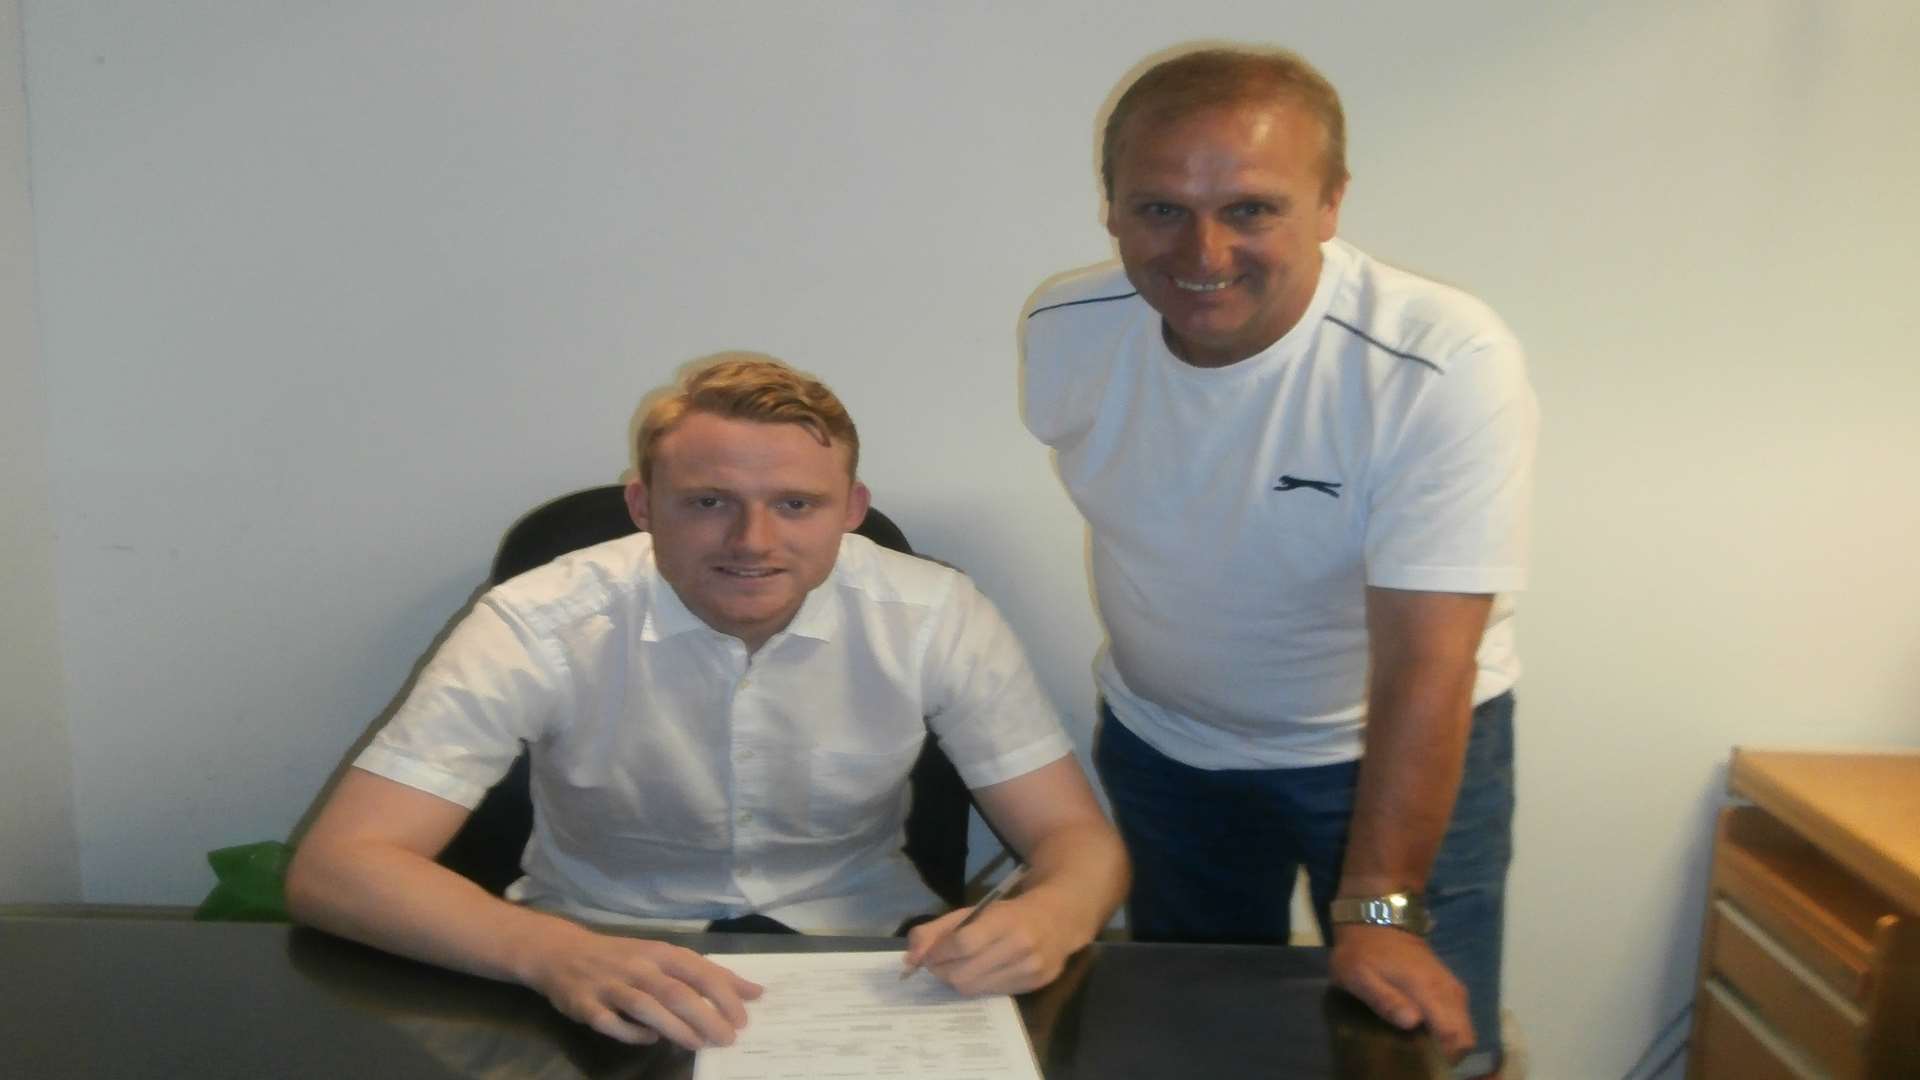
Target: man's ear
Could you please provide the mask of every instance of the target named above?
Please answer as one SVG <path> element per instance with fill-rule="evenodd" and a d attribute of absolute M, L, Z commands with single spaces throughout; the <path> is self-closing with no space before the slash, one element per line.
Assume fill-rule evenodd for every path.
<path fill-rule="evenodd" d="M 847 515 L 844 525 L 844 531 L 853 532 L 863 521 L 870 506 L 870 491 L 864 484 L 856 481 L 852 486 L 849 497 Z"/>
<path fill-rule="evenodd" d="M 649 516 L 647 506 L 647 490 L 645 482 L 636 475 L 633 479 L 629 480 L 625 487 L 625 500 L 630 517 L 640 531 L 649 531 Z"/>
<path fill-rule="evenodd" d="M 1332 239 L 1337 233 L 1339 212 L 1347 189 L 1348 181 L 1344 180 L 1323 196 L 1322 204 L 1318 209 L 1318 240 L 1323 243 Z"/>

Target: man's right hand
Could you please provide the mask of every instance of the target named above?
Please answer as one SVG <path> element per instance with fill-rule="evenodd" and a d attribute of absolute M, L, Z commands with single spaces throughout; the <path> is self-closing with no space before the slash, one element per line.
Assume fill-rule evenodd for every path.
<path fill-rule="evenodd" d="M 653 1043 L 660 1035 L 689 1050 L 731 1044 L 748 1017 L 743 1001 L 757 998 L 764 989 L 689 949 L 660 942 L 598 934 L 575 925 L 556 923 L 533 947 L 521 981 L 543 994 L 560 1012 L 614 1039 L 629 1043 Z"/>
<path fill-rule="evenodd" d="M 1424 1023 L 1449 1060 L 1457 1061 L 1475 1046 L 1476 1039 L 1469 1011 L 1467 991 L 1422 938 L 1397 928 L 1354 924 L 1336 925 L 1330 963 L 1333 982 L 1366 1003 L 1376 1014 L 1401 1029 L 1410 1029 Z"/>
<path fill-rule="evenodd" d="M 433 861 L 469 815 L 466 807 L 355 767 L 347 771 L 300 845 L 285 881 L 288 909 L 304 923 L 405 956 L 483 977 L 520 982 L 542 993 L 561 1013 L 627 1043 L 652 1043 L 662 1036 L 689 1049 L 729 1044 L 748 1019 L 742 1000 L 758 997 L 763 988 L 680 946 L 596 933 L 560 917 L 504 901 Z"/>

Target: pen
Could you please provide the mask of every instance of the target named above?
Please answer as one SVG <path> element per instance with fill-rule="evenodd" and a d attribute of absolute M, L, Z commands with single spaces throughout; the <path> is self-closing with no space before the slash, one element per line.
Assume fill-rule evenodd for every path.
<path fill-rule="evenodd" d="M 974 921 L 992 904 L 1005 897 L 1024 875 L 1028 868 L 1026 864 L 1017 864 L 1012 871 L 986 893 L 966 916 L 949 932 L 947 937 L 966 927 Z M 920 969 L 920 964 L 915 964 L 902 971 L 900 978 L 904 980 Z"/>

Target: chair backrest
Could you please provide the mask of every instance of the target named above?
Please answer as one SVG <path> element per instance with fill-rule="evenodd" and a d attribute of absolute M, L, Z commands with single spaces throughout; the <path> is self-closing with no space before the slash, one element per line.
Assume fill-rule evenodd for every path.
<path fill-rule="evenodd" d="M 903 849 L 931 890 L 952 906 L 963 903 L 971 794 L 934 737 L 929 737 L 910 775 L 911 801 Z M 493 563 L 491 581 L 496 585 L 571 551 L 638 531 L 627 512 L 622 486 L 610 485 L 580 491 L 554 499 L 523 516 L 504 536 Z M 529 755 L 523 752 L 498 784 L 490 790 L 440 856 L 439 861 L 498 895 L 520 876 L 520 860 L 532 829 Z M 901 529 L 881 512 L 871 508 L 856 532 L 889 549 L 913 554 Z"/>

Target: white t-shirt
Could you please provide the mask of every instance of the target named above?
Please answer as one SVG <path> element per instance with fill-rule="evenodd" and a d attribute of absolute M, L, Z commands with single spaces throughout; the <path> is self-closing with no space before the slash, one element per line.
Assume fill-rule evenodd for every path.
<path fill-rule="evenodd" d="M 1139 298 L 1117 265 L 1075 273 L 1042 288 L 1022 324 L 1026 424 L 1056 455 L 1065 487 L 1091 526 L 1093 578 L 1108 642 L 1095 666 L 1099 687 L 1122 722 L 1161 752 L 1204 768 L 1291 767 L 1352 760 L 1361 754 L 1368 660 L 1365 587 L 1499 594 L 1477 658 L 1476 704 L 1511 687 L 1520 670 L 1513 646 L 1511 592 L 1524 587 L 1530 471 L 1539 418 L 1520 348 L 1497 315 L 1468 295 L 1381 264 L 1338 239 L 1322 246 L 1324 265 L 1310 308 L 1292 330 L 1262 353 L 1220 369 L 1189 366 L 1168 351 L 1159 314 Z"/>
<path fill-rule="evenodd" d="M 594 921 L 680 929 L 757 911 L 803 931 L 889 933 L 906 917 L 942 907 L 901 852 L 910 772 L 930 725 L 967 785 L 977 788 L 1024 774 L 1070 753 L 1071 746 L 1010 629 L 976 588 L 960 573 L 847 536 L 830 578 L 808 595 L 790 625 L 749 658 L 742 641 L 713 630 L 689 610 L 655 568 L 651 536 L 643 533 L 578 551 L 488 591 L 427 664 L 407 700 L 354 764 L 470 808 L 505 772 L 526 739 L 532 748 L 535 826 L 510 898 Z"/>

